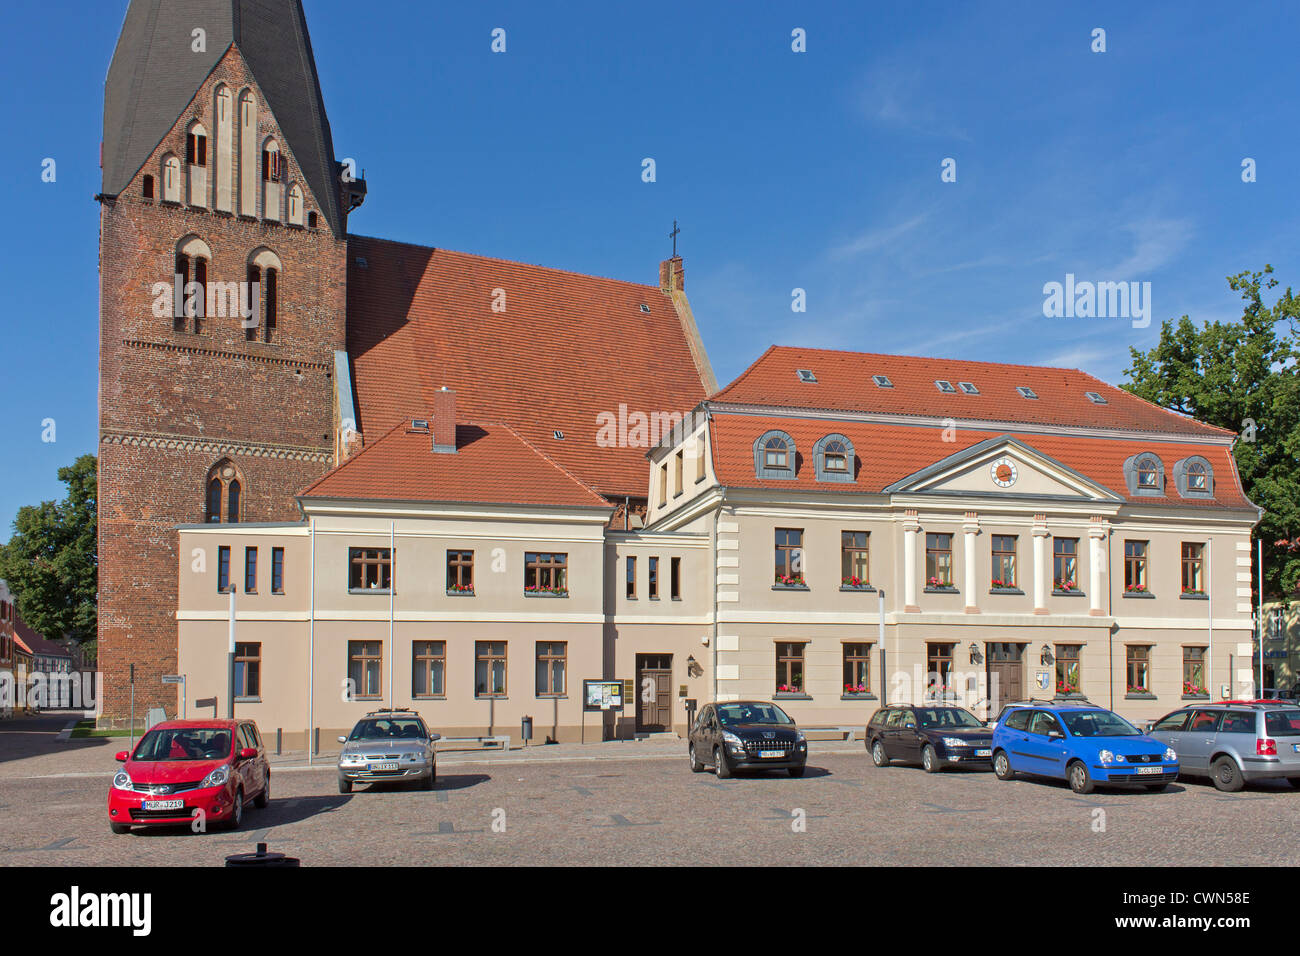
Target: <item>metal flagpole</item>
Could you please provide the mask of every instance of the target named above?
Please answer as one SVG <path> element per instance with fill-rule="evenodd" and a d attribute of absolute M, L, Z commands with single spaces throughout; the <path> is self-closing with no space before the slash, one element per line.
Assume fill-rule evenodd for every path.
<path fill-rule="evenodd" d="M 1262 699 L 1264 695 L 1264 654 L 1265 622 L 1263 610 L 1263 577 L 1264 569 L 1262 555 L 1262 536 L 1257 541 L 1257 582 L 1258 586 L 1257 599 L 1257 636 L 1258 658 L 1258 681 L 1256 698 Z"/>
<path fill-rule="evenodd" d="M 1213 673 L 1213 590 L 1212 557 L 1212 538 L 1207 538 L 1207 601 L 1208 611 L 1207 630 L 1208 634 L 1207 675 L 1207 689 L 1210 693 L 1210 699 L 1214 700 Z M 1232 680 L 1232 675 L 1229 673 L 1229 693 L 1227 699 L 1233 697 Z"/>
<path fill-rule="evenodd" d="M 388 694 L 390 711 L 394 705 L 393 678 L 393 657 L 395 653 L 394 639 L 395 599 L 395 575 L 396 563 L 395 540 L 395 522 L 390 521 L 390 602 L 389 655 Z"/>
<path fill-rule="evenodd" d="M 308 722 L 306 746 L 309 767 L 313 764 L 314 749 L 313 745 L 314 739 L 314 624 L 316 575 L 315 558 L 315 517 L 310 519 L 309 536 L 309 673 L 308 696 Z"/>
<path fill-rule="evenodd" d="M 229 626 L 228 659 L 228 717 L 234 719 L 235 673 L 236 623 L 236 587 L 232 581 L 230 585 L 229 598 Z"/>

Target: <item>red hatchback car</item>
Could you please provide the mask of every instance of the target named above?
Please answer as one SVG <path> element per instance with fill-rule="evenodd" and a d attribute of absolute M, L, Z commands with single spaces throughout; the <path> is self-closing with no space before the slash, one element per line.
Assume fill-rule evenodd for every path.
<path fill-rule="evenodd" d="M 241 824 L 245 805 L 251 800 L 262 809 L 270 800 L 270 767 L 256 723 L 248 720 L 213 719 L 165 721 L 146 731 L 132 752 L 122 751 L 115 758 L 126 765 L 114 776 L 107 801 L 111 832 L 126 833 L 132 826 L 192 824 L 196 818 L 233 830 Z"/>

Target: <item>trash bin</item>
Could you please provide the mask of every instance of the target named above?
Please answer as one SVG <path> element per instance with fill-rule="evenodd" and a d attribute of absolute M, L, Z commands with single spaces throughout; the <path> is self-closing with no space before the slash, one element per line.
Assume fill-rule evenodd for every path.
<path fill-rule="evenodd" d="M 533 736 L 533 716 L 523 716 L 521 723 L 521 736 L 526 746 Z"/>
<path fill-rule="evenodd" d="M 257 843 L 257 852 L 231 855 L 225 858 L 225 867 L 300 867 L 300 862 L 298 858 L 289 857 L 279 852 L 267 853 L 267 843 Z"/>

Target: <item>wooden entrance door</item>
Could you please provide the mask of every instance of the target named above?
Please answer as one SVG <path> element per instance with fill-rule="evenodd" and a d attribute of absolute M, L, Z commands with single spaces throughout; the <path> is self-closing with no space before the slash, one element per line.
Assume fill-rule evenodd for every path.
<path fill-rule="evenodd" d="M 672 654 L 639 654 L 636 658 L 636 728 L 638 732 L 657 733 L 671 731 L 672 719 Z"/>
<path fill-rule="evenodd" d="M 986 654 L 988 685 L 988 692 L 992 705 L 991 714 L 995 714 L 1006 703 L 1024 699 L 1023 660 L 1025 644 L 990 642 L 986 644 Z"/>

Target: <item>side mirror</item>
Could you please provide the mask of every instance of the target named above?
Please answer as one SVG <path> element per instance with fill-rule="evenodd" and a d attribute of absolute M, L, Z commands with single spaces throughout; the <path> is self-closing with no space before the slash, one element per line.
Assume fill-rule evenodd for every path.
<path fill-rule="evenodd" d="M 125 762 L 129 759 L 130 755 L 130 751 L 119 751 L 115 756 L 115 760 L 119 762 Z"/>
<path fill-rule="evenodd" d="M 443 735 L 436 733 L 430 733 L 429 738 L 430 742 L 435 742 L 441 739 Z"/>
<path fill-rule="evenodd" d="M 348 738 L 344 735 L 337 736 L 337 741 L 340 743 L 346 743 Z"/>
<path fill-rule="evenodd" d="M 1064 734 L 1059 730 L 1051 730 L 1048 734 L 1048 739 L 1064 739 Z"/>

